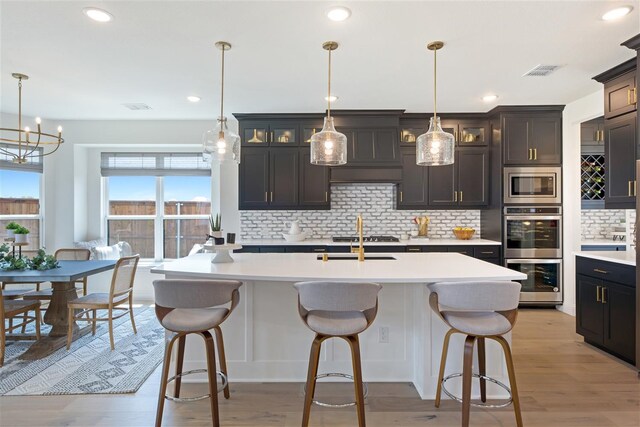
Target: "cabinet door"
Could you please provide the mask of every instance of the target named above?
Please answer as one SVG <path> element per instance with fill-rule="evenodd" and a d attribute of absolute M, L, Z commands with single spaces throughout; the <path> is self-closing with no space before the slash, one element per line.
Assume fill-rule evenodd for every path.
<path fill-rule="evenodd" d="M 562 151 L 561 122 L 561 118 L 556 116 L 552 117 L 548 117 L 541 116 L 531 118 L 530 131 L 529 148 L 533 149 L 533 164 L 561 164 Z"/>
<path fill-rule="evenodd" d="M 458 193 L 458 202 L 459 206 L 487 206 L 489 202 L 489 153 L 488 149 L 482 148 L 463 148 L 457 151 L 456 167 L 458 171 L 458 182 L 456 186 Z"/>
<path fill-rule="evenodd" d="M 635 208 L 634 186 L 635 178 L 636 141 L 637 137 L 636 132 L 637 127 L 636 120 L 636 113 L 608 120 L 605 125 L 605 179 L 605 208 Z"/>
<path fill-rule="evenodd" d="M 457 197 L 455 185 L 456 183 L 456 171 L 455 164 L 458 160 L 457 157 L 458 153 L 456 151 L 455 156 L 454 164 L 443 166 L 427 166 L 428 174 L 428 194 L 429 206 L 452 206 L 457 205 Z"/>
<path fill-rule="evenodd" d="M 506 115 L 503 122 L 504 162 L 505 165 L 518 164 L 528 164 L 532 162 L 532 157 L 529 150 L 530 148 L 529 140 L 530 136 L 530 121 L 528 117 L 518 116 L 512 116 Z"/>
<path fill-rule="evenodd" d="M 613 352 L 633 363 L 635 360 L 635 330 L 636 318 L 635 295 L 636 289 L 615 283 L 610 283 L 604 282 L 605 287 L 603 299 L 603 304 L 605 312 L 604 337 L 604 346 Z"/>
<path fill-rule="evenodd" d="M 244 146 L 267 146 L 269 142 L 269 129 L 268 122 L 264 121 L 243 121 L 240 128 L 241 144 Z"/>
<path fill-rule="evenodd" d="M 488 145 L 489 134 L 488 127 L 488 122 L 482 121 L 463 121 L 458 124 L 459 133 L 460 131 L 458 144 L 461 146 L 484 146 Z"/>
<path fill-rule="evenodd" d="M 269 150 L 265 148 L 244 148 L 241 152 L 241 161 L 239 169 L 239 209 L 264 209 L 268 207 L 269 175 Z"/>
<path fill-rule="evenodd" d="M 300 206 L 323 208 L 329 208 L 329 167 L 313 165 L 310 162 L 310 150 L 306 149 L 300 151 L 300 185 L 299 202 Z"/>
<path fill-rule="evenodd" d="M 601 147 L 604 143 L 604 117 L 600 117 L 583 123 L 581 125 L 581 146 L 597 146 Z"/>
<path fill-rule="evenodd" d="M 373 143 L 374 155 L 373 161 L 377 162 L 384 163 L 397 163 L 399 160 L 399 148 L 395 129 L 378 129 L 374 131 L 374 139 Z"/>
<path fill-rule="evenodd" d="M 586 276 L 578 274 L 576 277 L 576 333 L 580 334 L 587 340 L 597 344 L 603 344 L 604 324 L 604 305 L 599 300 L 598 295 L 602 286 L 602 282 L 596 279 Z"/>
<path fill-rule="evenodd" d="M 637 102 L 635 102 L 633 89 L 636 88 L 636 70 L 624 74 L 604 84 L 605 106 L 605 118 L 607 119 L 622 115 L 636 110 Z"/>
<path fill-rule="evenodd" d="M 269 129 L 270 129 L 269 141 L 271 146 L 297 146 L 299 143 L 298 130 L 298 126 L 288 121 L 275 121 L 270 123 Z"/>
<path fill-rule="evenodd" d="M 400 154 L 402 169 L 402 181 L 398 188 L 397 209 L 425 209 L 428 203 L 427 192 L 427 179 L 428 167 L 420 166 L 416 165 L 416 155 L 415 148 L 407 147 L 403 147 Z"/>
<path fill-rule="evenodd" d="M 280 148 L 275 148 L 270 150 L 270 171 L 269 175 L 270 181 L 270 186 L 269 203 L 271 207 L 294 207 L 298 204 L 299 153 L 298 149 Z"/>

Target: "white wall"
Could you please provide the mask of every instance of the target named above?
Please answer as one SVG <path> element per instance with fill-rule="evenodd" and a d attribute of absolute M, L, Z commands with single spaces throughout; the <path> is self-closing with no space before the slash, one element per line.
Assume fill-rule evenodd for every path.
<path fill-rule="evenodd" d="M 604 97 L 603 88 L 597 92 L 577 100 L 567 105 L 563 113 L 563 221 L 564 293 L 564 303 L 559 310 L 575 316 L 575 257 L 574 252 L 580 250 L 581 230 L 580 165 L 580 123 L 603 115 L 603 101 Z"/>

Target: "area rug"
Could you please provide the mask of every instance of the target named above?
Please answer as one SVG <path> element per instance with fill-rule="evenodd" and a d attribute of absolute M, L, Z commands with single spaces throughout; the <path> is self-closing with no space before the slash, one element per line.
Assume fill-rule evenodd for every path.
<path fill-rule="evenodd" d="M 40 360 L 22 360 L 18 357 L 28 349 L 33 341 L 8 341 L 6 347 L 5 364 L 0 370 L 0 396 L 19 395 L 107 394 L 132 393 L 138 390 L 144 382 L 162 361 L 164 349 L 164 329 L 159 323 L 152 308 L 147 306 L 134 308 L 135 318 L 138 333 L 134 336 L 128 315 L 114 321 L 114 329 L 115 351 L 110 350 L 107 322 L 99 322 L 95 336 L 88 334 L 73 342 L 70 352 L 63 348 Z M 43 325 L 41 333 L 46 334 L 49 330 L 48 325 Z M 88 324 L 80 321 L 80 326 Z"/>

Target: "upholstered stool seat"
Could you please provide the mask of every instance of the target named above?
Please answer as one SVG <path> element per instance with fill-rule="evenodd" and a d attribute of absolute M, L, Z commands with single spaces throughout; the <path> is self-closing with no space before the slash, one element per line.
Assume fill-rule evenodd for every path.
<path fill-rule="evenodd" d="M 463 311 L 443 311 L 442 314 L 447 323 L 453 328 L 463 333 L 470 335 L 503 335 L 512 329 L 512 325 L 503 315 L 493 312 Z"/>
<path fill-rule="evenodd" d="M 430 291 L 429 301 L 431 308 L 450 328 L 444 339 L 436 393 L 435 406 L 439 408 L 442 391 L 451 398 L 462 403 L 462 427 L 469 427 L 471 406 L 499 408 L 513 403 L 517 426 L 522 427 L 522 420 L 514 370 L 510 347 L 503 335 L 511 331 L 516 321 L 521 285 L 515 282 L 451 282 L 449 283 L 437 283 L 426 285 Z M 486 375 L 485 339 L 490 339 L 499 343 L 504 351 L 511 389 L 499 381 Z M 463 373 L 454 373 L 444 377 L 450 338 L 453 333 L 466 334 L 464 346 Z M 510 399 L 504 404 L 486 404 L 486 381 L 488 381 L 501 387 L 510 394 Z M 462 376 L 462 398 L 456 397 L 444 387 L 448 380 Z M 478 378 L 480 382 L 480 395 L 482 403 L 471 403 L 471 378 Z M 478 345 L 478 374 L 472 373 L 474 349 L 476 341 Z"/>
<path fill-rule="evenodd" d="M 334 336 L 343 336 L 357 334 L 365 330 L 368 325 L 367 319 L 363 313 L 359 311 L 339 311 L 311 310 L 306 317 L 306 322 L 309 328 L 316 333 Z"/>
<path fill-rule="evenodd" d="M 311 404 L 314 403 L 323 406 L 338 407 L 357 406 L 358 426 L 365 427 L 365 414 L 364 407 L 365 389 L 362 379 L 360 353 L 358 334 L 367 329 L 372 323 L 376 316 L 378 304 L 378 294 L 381 288 L 380 284 L 368 283 L 301 282 L 294 285 L 298 292 L 298 308 L 300 316 L 307 327 L 317 334 L 311 348 L 307 380 L 305 387 L 305 397 L 302 426 L 306 427 L 309 423 Z M 338 373 L 326 373 L 318 375 L 319 360 L 322 342 L 331 337 L 338 337 L 346 340 L 351 349 L 353 371 L 353 375 Z M 354 383 L 356 401 L 340 404 L 330 404 L 314 400 L 314 396 L 317 378 L 338 377 L 352 379 Z"/>
<path fill-rule="evenodd" d="M 210 399 L 212 423 L 214 427 L 220 426 L 217 393 L 222 390 L 226 399 L 230 397 L 223 338 L 220 326 L 228 317 L 239 303 L 239 289 L 242 283 L 237 281 L 217 280 L 168 279 L 154 281 L 156 315 L 161 324 L 167 331 L 165 335 L 165 353 L 156 418 L 156 427 L 161 426 L 165 399 L 180 402 L 186 402 L 204 399 Z M 207 369 L 196 369 L 184 372 L 182 371 L 187 334 L 197 334 L 204 338 L 206 352 Z M 180 398 L 181 378 L 186 375 L 206 372 L 208 376 L 209 394 L 195 397 Z M 169 371 L 173 346 L 178 341 L 176 374 L 169 379 Z M 166 395 L 168 383 L 175 381 L 174 396 Z M 216 346 L 219 354 L 220 371 L 216 370 Z M 217 375 L 221 376 L 222 386 L 217 388 Z M 214 331 L 216 338 L 215 348 L 210 330 Z M 229 304 L 228 308 L 223 306 Z"/>

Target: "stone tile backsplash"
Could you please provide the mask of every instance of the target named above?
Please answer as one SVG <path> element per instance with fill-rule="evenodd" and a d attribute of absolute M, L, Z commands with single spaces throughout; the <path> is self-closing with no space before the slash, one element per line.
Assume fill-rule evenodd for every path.
<path fill-rule="evenodd" d="M 408 211 L 395 209 L 397 186 L 390 184 L 342 184 L 331 186 L 331 210 L 285 210 L 263 211 L 240 211 L 241 239 L 282 238 L 281 233 L 287 231 L 288 227 L 283 223 L 299 219 L 301 228 L 309 233 L 308 238 L 324 239 L 337 235 L 355 235 L 355 218 L 359 213 L 364 217 L 364 235 L 392 235 L 397 237 L 402 234 L 418 228 L 411 221 L 416 216 L 429 216 L 429 238 L 453 238 L 452 228 L 459 226 L 472 227 L 476 229 L 476 237 L 480 236 L 480 210 L 422 210 Z"/>
<path fill-rule="evenodd" d="M 581 212 L 581 234 L 582 240 L 601 239 L 612 239 L 612 233 L 615 227 L 625 226 L 626 222 L 626 211 L 622 209 L 583 209 Z"/>

